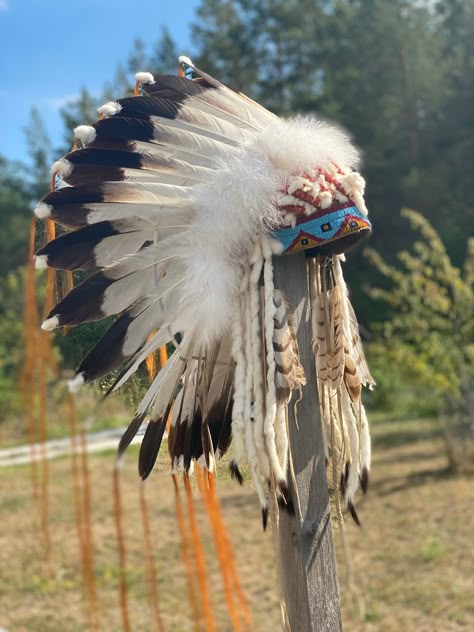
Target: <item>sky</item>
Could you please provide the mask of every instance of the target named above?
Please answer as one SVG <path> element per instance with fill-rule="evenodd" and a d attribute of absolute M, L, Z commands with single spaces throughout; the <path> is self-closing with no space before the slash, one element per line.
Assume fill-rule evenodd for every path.
<path fill-rule="evenodd" d="M 140 37 L 145 43 L 153 45 L 159 37 L 162 25 L 167 26 L 182 53 L 191 54 L 193 49 L 189 26 L 200 0 L 0 0 L 0 154 L 12 160 L 28 161 L 27 145 L 23 129 L 28 122 L 31 108 L 36 105 L 45 123 L 47 132 L 55 147 L 61 143 L 64 131 L 58 111 L 70 100 L 78 96 L 81 88 L 85 87 L 92 93 L 99 93 L 106 82 L 113 77 L 118 64 L 126 61 L 136 37 Z"/>

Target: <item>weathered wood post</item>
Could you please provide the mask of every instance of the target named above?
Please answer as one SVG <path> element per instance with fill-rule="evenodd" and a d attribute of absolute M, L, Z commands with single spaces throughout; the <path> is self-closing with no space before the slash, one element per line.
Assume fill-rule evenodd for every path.
<path fill-rule="evenodd" d="M 314 356 L 311 346 L 312 337 L 309 304 L 309 292 L 305 254 L 301 253 L 290 256 L 276 257 L 274 261 L 275 284 L 286 296 L 293 311 L 301 360 L 307 379 L 307 386 L 303 388 L 303 397 L 297 408 L 297 420 L 295 416 L 294 404 L 297 397 L 297 392 L 289 405 L 289 437 L 296 487 L 290 476 L 290 493 L 295 502 L 295 515 L 291 516 L 286 512 L 280 512 L 279 529 L 279 541 L 282 570 L 282 587 L 291 632 L 338 632 L 342 630 L 339 595 L 326 475 L 325 460 L 316 381 Z"/>

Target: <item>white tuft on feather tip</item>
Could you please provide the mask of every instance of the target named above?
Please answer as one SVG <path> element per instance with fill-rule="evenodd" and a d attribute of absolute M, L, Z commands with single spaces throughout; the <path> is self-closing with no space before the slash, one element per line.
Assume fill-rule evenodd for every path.
<path fill-rule="evenodd" d="M 194 64 L 190 58 L 186 56 L 179 56 L 178 60 L 179 64 L 184 64 L 189 66 L 190 67 L 194 67 Z"/>
<path fill-rule="evenodd" d="M 122 106 L 117 102 L 113 101 L 109 101 L 98 108 L 97 111 L 100 114 L 104 116 L 113 116 L 117 114 L 122 110 Z"/>
<path fill-rule="evenodd" d="M 38 204 L 34 210 L 34 214 L 35 214 L 37 218 L 42 219 L 50 218 L 53 207 L 43 202 L 42 202 Z"/>
<path fill-rule="evenodd" d="M 65 158 L 61 158 L 61 159 L 55 162 L 52 166 L 50 171 L 52 175 L 58 174 L 63 178 L 67 177 L 71 174 L 73 166 L 71 162 Z"/>
<path fill-rule="evenodd" d="M 75 138 L 81 141 L 85 145 L 89 144 L 95 140 L 96 136 L 96 131 L 93 126 L 85 125 L 80 125 L 73 129 Z"/>
<path fill-rule="evenodd" d="M 79 372 L 75 377 L 70 380 L 68 380 L 68 389 L 70 393 L 77 393 L 85 382 L 84 376 L 84 372 Z"/>
<path fill-rule="evenodd" d="M 48 259 L 47 255 L 38 255 L 34 257 L 35 269 L 39 270 L 43 270 L 47 269 L 48 265 Z"/>
<path fill-rule="evenodd" d="M 49 318 L 42 322 L 41 329 L 45 331 L 52 331 L 58 327 L 59 325 L 59 320 L 58 316 L 54 316 L 50 318 Z"/>
<path fill-rule="evenodd" d="M 148 84 L 154 84 L 155 82 L 154 78 L 152 73 L 148 72 L 138 72 L 135 74 L 135 78 L 139 83 Z"/>

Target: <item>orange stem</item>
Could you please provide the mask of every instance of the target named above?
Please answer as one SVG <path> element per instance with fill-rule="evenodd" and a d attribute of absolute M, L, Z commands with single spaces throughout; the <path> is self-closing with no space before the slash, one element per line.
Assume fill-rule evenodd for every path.
<path fill-rule="evenodd" d="M 237 567 L 230 540 L 222 515 L 220 506 L 216 492 L 215 483 L 215 478 L 213 472 L 208 472 L 209 497 L 214 513 L 217 530 L 221 534 L 225 552 L 226 568 L 229 570 L 233 586 L 237 594 L 240 606 L 240 613 L 242 616 L 247 630 L 251 630 L 252 626 L 251 616 L 240 582 L 238 574 Z"/>
<path fill-rule="evenodd" d="M 120 485 L 120 472 L 119 467 L 117 464 L 114 469 L 113 480 L 113 489 L 116 531 L 119 557 L 119 598 L 123 627 L 126 632 L 131 632 L 131 629 L 128 608 L 128 600 L 126 578 L 126 555 L 125 540 L 123 531 L 121 502 Z"/>
<path fill-rule="evenodd" d="M 92 625 L 91 627 L 94 631 L 99 629 L 99 610 L 97 593 L 94 572 L 94 562 L 93 539 L 91 517 L 90 472 L 89 474 L 87 436 L 85 428 L 83 427 L 80 434 L 81 458 L 81 468 L 83 495 L 83 505 L 82 509 L 83 523 L 84 547 L 86 574 L 86 589 L 88 593 L 91 606 L 90 609 Z"/>
<path fill-rule="evenodd" d="M 33 215 L 30 226 L 27 272 L 25 290 L 24 320 L 25 342 L 25 356 L 20 383 L 20 387 L 23 393 L 28 423 L 28 435 L 30 447 L 30 458 L 32 481 L 33 500 L 37 504 L 39 497 L 36 444 L 37 436 L 35 407 L 36 381 L 36 375 L 38 356 L 37 350 L 38 342 L 38 308 L 36 300 L 34 258 L 36 227 L 36 216 Z"/>
<path fill-rule="evenodd" d="M 172 474 L 175 492 L 175 510 L 181 538 L 181 552 L 186 575 L 188 591 L 188 596 L 192 611 L 195 631 L 200 630 L 199 622 L 201 618 L 200 609 L 198 605 L 194 581 L 192 562 L 190 554 L 190 543 L 182 508 L 178 481 L 176 475 Z"/>
<path fill-rule="evenodd" d="M 148 598 L 158 632 L 164 632 L 164 627 L 160 612 L 158 590 L 158 585 L 155 561 L 153 550 L 150 526 L 148 510 L 145 489 L 145 484 L 143 481 L 139 487 L 139 492 L 140 506 L 143 530 L 145 555 L 146 555 L 148 590 Z"/>
<path fill-rule="evenodd" d="M 187 499 L 193 549 L 196 557 L 198 581 L 206 626 L 207 632 L 212 632 L 216 630 L 215 623 L 213 616 L 207 579 L 205 562 L 195 511 L 191 486 L 188 474 L 184 472 L 183 479 Z"/>

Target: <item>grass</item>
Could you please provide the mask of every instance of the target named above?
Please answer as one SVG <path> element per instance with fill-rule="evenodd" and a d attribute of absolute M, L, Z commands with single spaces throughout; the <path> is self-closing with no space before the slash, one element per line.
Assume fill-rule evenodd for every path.
<path fill-rule="evenodd" d="M 474 605 L 471 558 L 474 496 L 472 480 L 449 474 L 440 434 L 434 421 L 377 422 L 373 427 L 374 455 L 370 493 L 358 502 L 358 512 L 364 526 L 360 530 L 348 522 L 346 529 L 352 555 L 354 580 L 366 604 L 362 617 L 347 580 L 347 570 L 337 529 L 334 533 L 339 565 L 339 576 L 345 628 L 357 632 L 424 632 L 444 632 L 474 629 Z M 80 560 L 73 515 L 70 463 L 66 458 L 50 462 L 50 492 L 49 523 L 52 542 L 51 560 L 45 562 L 37 512 L 31 498 L 31 478 L 28 466 L 0 469 L 0 626 L 11 632 L 70 632 L 87 630 L 83 603 Z M 242 582 L 253 616 L 253 632 L 265 632 L 280 629 L 276 568 L 271 533 L 262 533 L 257 500 L 248 482 L 241 489 L 224 473 L 219 477 L 218 490 L 225 521 L 230 533 Z M 163 456 L 146 487 L 157 570 L 162 614 L 167 632 L 193 631 L 181 561 L 171 482 L 166 474 L 166 460 Z M 113 455 L 106 453 L 89 456 L 92 487 L 95 570 L 99 591 L 101 630 L 122 630 L 118 602 L 119 574 L 113 515 L 112 482 Z M 154 631 L 147 601 L 136 469 L 137 449 L 132 447 L 122 470 L 123 508 L 127 547 L 127 581 L 133 632 Z M 231 627 L 223 603 L 223 592 L 214 547 L 203 508 L 198 501 L 197 514 L 203 541 L 218 632 L 227 632 Z"/>

